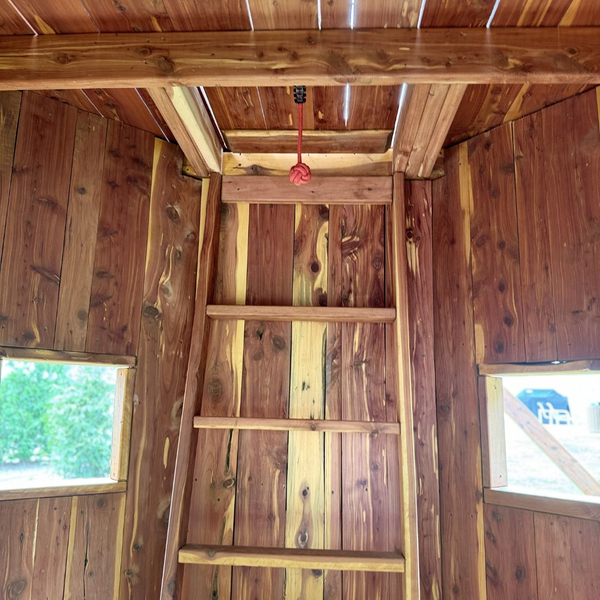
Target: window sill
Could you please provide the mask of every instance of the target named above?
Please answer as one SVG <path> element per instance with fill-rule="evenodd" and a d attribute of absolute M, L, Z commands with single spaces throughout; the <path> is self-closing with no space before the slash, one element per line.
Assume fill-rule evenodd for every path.
<path fill-rule="evenodd" d="M 107 478 L 101 478 L 95 479 L 75 480 L 65 481 L 62 485 L 45 487 L 28 487 L 5 489 L 0 488 L 0 501 L 23 499 L 72 496 L 95 494 L 118 493 L 127 491 L 127 481 L 117 481 Z"/>
<path fill-rule="evenodd" d="M 600 521 L 600 497 L 594 496 L 576 496 L 553 494 L 539 495 L 514 491 L 509 488 L 499 489 L 486 489 L 484 491 L 484 502 L 490 504 L 527 510 L 591 520 Z"/>

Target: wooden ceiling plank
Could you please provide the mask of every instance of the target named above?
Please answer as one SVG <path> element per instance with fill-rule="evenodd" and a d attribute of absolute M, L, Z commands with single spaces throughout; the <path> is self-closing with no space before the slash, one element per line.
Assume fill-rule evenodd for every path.
<path fill-rule="evenodd" d="M 301 1 L 295 0 L 248 0 L 252 20 L 255 30 L 284 29 L 311 29 L 318 30 L 318 0 L 305 0 Z M 280 39 L 285 40 L 285 36 Z"/>
<path fill-rule="evenodd" d="M 100 113 L 96 107 L 83 90 L 41 90 L 37 92 L 35 92 L 53 99 L 76 107 L 82 110 L 96 115 L 100 115 Z"/>
<path fill-rule="evenodd" d="M 524 85 L 498 85 L 494 84 L 485 86 L 469 86 L 458 109 L 454 124 L 451 126 L 445 145 L 449 145 L 460 142 L 501 124 L 505 116 L 523 89 Z"/>
<path fill-rule="evenodd" d="M 314 87 L 314 117 L 315 121 L 314 126 L 316 130 L 342 130 L 347 129 L 347 124 L 344 117 L 345 89 L 337 87 Z"/>
<path fill-rule="evenodd" d="M 217 88 L 207 87 L 205 91 L 217 123 L 221 129 L 239 129 L 243 128 L 254 129 L 266 129 L 266 123 L 258 88 L 254 87 L 224 88 Z"/>
<path fill-rule="evenodd" d="M 29 23 L 19 13 L 9 1 L 3 0 L 0 4 L 0 35 L 33 35 L 35 32 Z"/>
<path fill-rule="evenodd" d="M 391 136 L 391 130 L 380 130 L 332 131 L 324 130 L 312 131 L 308 130 L 303 132 L 303 150 L 308 153 L 385 153 L 389 148 L 389 140 Z M 257 153 L 255 152 L 291 153 L 295 152 L 297 147 L 297 132 L 293 130 L 225 130 L 223 132 L 229 149 L 233 152 Z"/>
<path fill-rule="evenodd" d="M 595 1 L 591 2 L 588 0 L 572 0 L 569 7 L 559 25 L 563 27 L 569 26 L 571 27 L 578 26 L 596 26 L 600 25 L 600 5 Z"/>
<path fill-rule="evenodd" d="M 421 27 L 425 28 L 432 27 L 476 27 L 480 28 L 485 27 L 492 13 L 495 4 L 495 0 L 460 0 L 460 2 L 456 2 L 452 0 L 426 0 Z"/>
<path fill-rule="evenodd" d="M 417 26 L 422 0 L 404 0 L 402 3 L 397 0 L 381 0 L 375 1 L 370 0 L 366 1 L 358 1 L 356 7 L 355 28 L 392 28 L 415 27 Z"/>
<path fill-rule="evenodd" d="M 400 86 L 373 86 L 371 87 L 355 87 L 351 88 L 347 127 L 351 130 L 368 129 L 390 129 L 394 128 L 396 120 L 400 95 Z"/>
<path fill-rule="evenodd" d="M 328 0 L 325 2 L 321 2 L 321 29 L 344 28 L 350 28 L 350 20 L 351 4 L 350 0 Z"/>
<path fill-rule="evenodd" d="M 39 34 L 97 33 L 99 31 L 82 5 L 79 0 L 60 0 L 60 2 L 48 2 L 48 0 L 12 0 L 14 5 L 34 29 Z"/>
<path fill-rule="evenodd" d="M 245 0 L 220 0 L 216 2 L 192 0 L 163 0 L 168 13 L 176 31 L 210 31 L 233 30 L 251 30 L 250 19 Z"/>
<path fill-rule="evenodd" d="M 505 27 L 558 26 L 568 9 L 572 0 L 502 0 L 499 4 L 491 25 L 494 27 Z"/>
<path fill-rule="evenodd" d="M 276 87 L 262 88 L 258 90 L 259 95 L 267 129 L 296 129 L 298 124 L 297 111 L 297 106 L 294 101 L 293 90 L 292 86 Z M 305 104 L 303 124 L 304 129 L 314 129 L 313 99 L 312 88 L 307 88 L 307 100 Z M 241 126 L 238 128 L 242 129 L 245 127 Z"/>
<path fill-rule="evenodd" d="M 426 30 L 400 29 L 376 30 L 277 31 L 72 35 L 0 37 L 0 89 L 63 89 L 103 87 L 158 87 L 171 85 L 238 86 L 248 85 L 266 87 L 295 84 L 341 86 L 348 82 L 354 85 L 396 85 L 402 83 L 510 83 L 600 84 L 600 36 L 597 28 L 440 29 Z M 288 40 L 283 49 L 281 39 Z"/>
<path fill-rule="evenodd" d="M 174 87 L 176 88 L 159 88 L 149 90 L 151 97 L 169 126 L 186 157 L 199 175 L 204 176 L 221 171 L 222 155 L 222 147 L 207 110 L 196 88 Z"/>
<path fill-rule="evenodd" d="M 412 149 L 413 149 L 419 126 L 421 122 L 424 110 L 430 94 L 431 85 L 427 84 L 407 86 L 406 94 L 396 126 L 393 151 L 394 157 L 394 172 L 405 172 Z"/>
<path fill-rule="evenodd" d="M 151 133 L 159 137 L 164 137 L 164 133 L 136 89 L 127 88 L 123 89 L 117 88 L 113 89 L 104 89 L 82 90 L 103 117 L 119 121 Z"/>
<path fill-rule="evenodd" d="M 115 33 L 120 32 L 160 32 L 173 31 L 174 27 L 162 0 L 79 0 L 96 25 L 99 31 Z M 56 6 L 58 2 L 51 2 L 51 6 Z M 37 1 L 45 4 L 46 0 L 38 0 Z"/>

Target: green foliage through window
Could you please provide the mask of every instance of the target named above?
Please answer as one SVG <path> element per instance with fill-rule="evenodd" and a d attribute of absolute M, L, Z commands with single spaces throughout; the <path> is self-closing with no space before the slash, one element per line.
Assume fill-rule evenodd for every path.
<path fill-rule="evenodd" d="M 114 367 L 85 366 L 39 362 L 3 360 L 0 383 L 0 465 L 45 465 L 54 473 L 65 478 L 86 478 L 107 477 L 110 472 L 110 466 L 116 371 Z"/>

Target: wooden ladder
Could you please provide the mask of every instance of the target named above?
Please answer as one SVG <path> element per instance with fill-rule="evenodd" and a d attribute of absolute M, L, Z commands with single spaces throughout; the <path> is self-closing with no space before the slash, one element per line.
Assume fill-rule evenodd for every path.
<path fill-rule="evenodd" d="M 361 571 L 403 573 L 403 600 L 419 599 L 419 573 L 417 540 L 416 475 L 413 432 L 413 410 L 407 291 L 407 259 L 405 242 L 404 179 L 402 175 L 394 175 L 393 201 L 391 205 L 391 238 L 394 308 L 218 305 L 210 303 L 216 275 L 220 225 L 222 178 L 218 175 L 212 175 L 204 182 L 201 211 L 199 270 L 192 338 L 183 406 L 169 519 L 161 593 L 161 600 L 182 599 L 183 564 L 226 565 L 241 567 L 269 567 L 345 571 Z M 211 545 L 186 543 L 199 430 L 233 430 L 327 432 L 399 436 L 399 446 L 402 552 L 386 552 Z M 396 360 L 398 422 L 385 422 L 290 418 L 224 417 L 199 416 L 208 348 L 210 320 L 277 321 L 343 323 L 392 323 L 394 353 Z"/>

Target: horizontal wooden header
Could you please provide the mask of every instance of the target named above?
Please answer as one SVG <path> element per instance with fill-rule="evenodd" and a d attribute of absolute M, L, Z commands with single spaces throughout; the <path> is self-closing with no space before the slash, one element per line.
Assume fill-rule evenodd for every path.
<path fill-rule="evenodd" d="M 479 374 L 483 376 L 501 377 L 520 376 L 564 375 L 578 375 L 585 374 L 600 373 L 600 360 L 581 360 L 577 361 L 554 363 L 532 364 L 485 364 L 479 365 Z"/>
<path fill-rule="evenodd" d="M 600 498 L 588 496 L 570 496 L 547 493 L 539 495 L 516 492 L 504 487 L 504 489 L 484 489 L 484 501 L 489 504 L 547 513 L 597 521 L 600 521 Z"/>
<path fill-rule="evenodd" d="M 405 560 L 401 554 L 389 552 L 284 548 L 273 548 L 190 544 L 183 547 L 179 552 L 179 562 L 186 564 L 202 564 L 244 566 L 251 567 L 272 567 L 329 570 L 383 572 L 404 572 Z"/>
<path fill-rule="evenodd" d="M 224 320 L 232 320 L 236 319 L 245 320 L 280 321 L 336 322 L 390 323 L 396 319 L 396 310 L 392 308 L 365 308 L 341 307 L 253 306 L 229 305 L 208 305 L 206 312 L 210 318 Z"/>
<path fill-rule="evenodd" d="M 267 176 L 257 177 L 251 176 L 224 176 L 222 187 L 222 203 L 250 203 L 265 204 L 276 203 L 293 204 L 297 203 L 312 204 L 377 204 L 388 205 L 392 203 L 392 177 L 322 177 L 314 178 L 307 184 L 297 186 L 290 182 L 288 177 Z"/>
<path fill-rule="evenodd" d="M 397 85 L 402 83 L 525 84 L 600 84 L 600 29 L 596 28 L 522 28 L 409 29 L 245 31 L 183 32 L 21 36 L 0 36 L 0 89 L 55 89 L 187 86 L 277 86 L 301 84 L 312 86 L 371 85 Z"/>
<path fill-rule="evenodd" d="M 136 364 L 136 357 L 132 356 L 126 356 L 103 354 L 79 352 L 56 350 L 49 350 L 33 348 L 21 348 L 0 346 L 0 359 L 7 359 L 20 361 L 24 360 L 54 363 L 63 363 L 78 364 L 92 366 L 107 366 L 134 367 Z"/>

